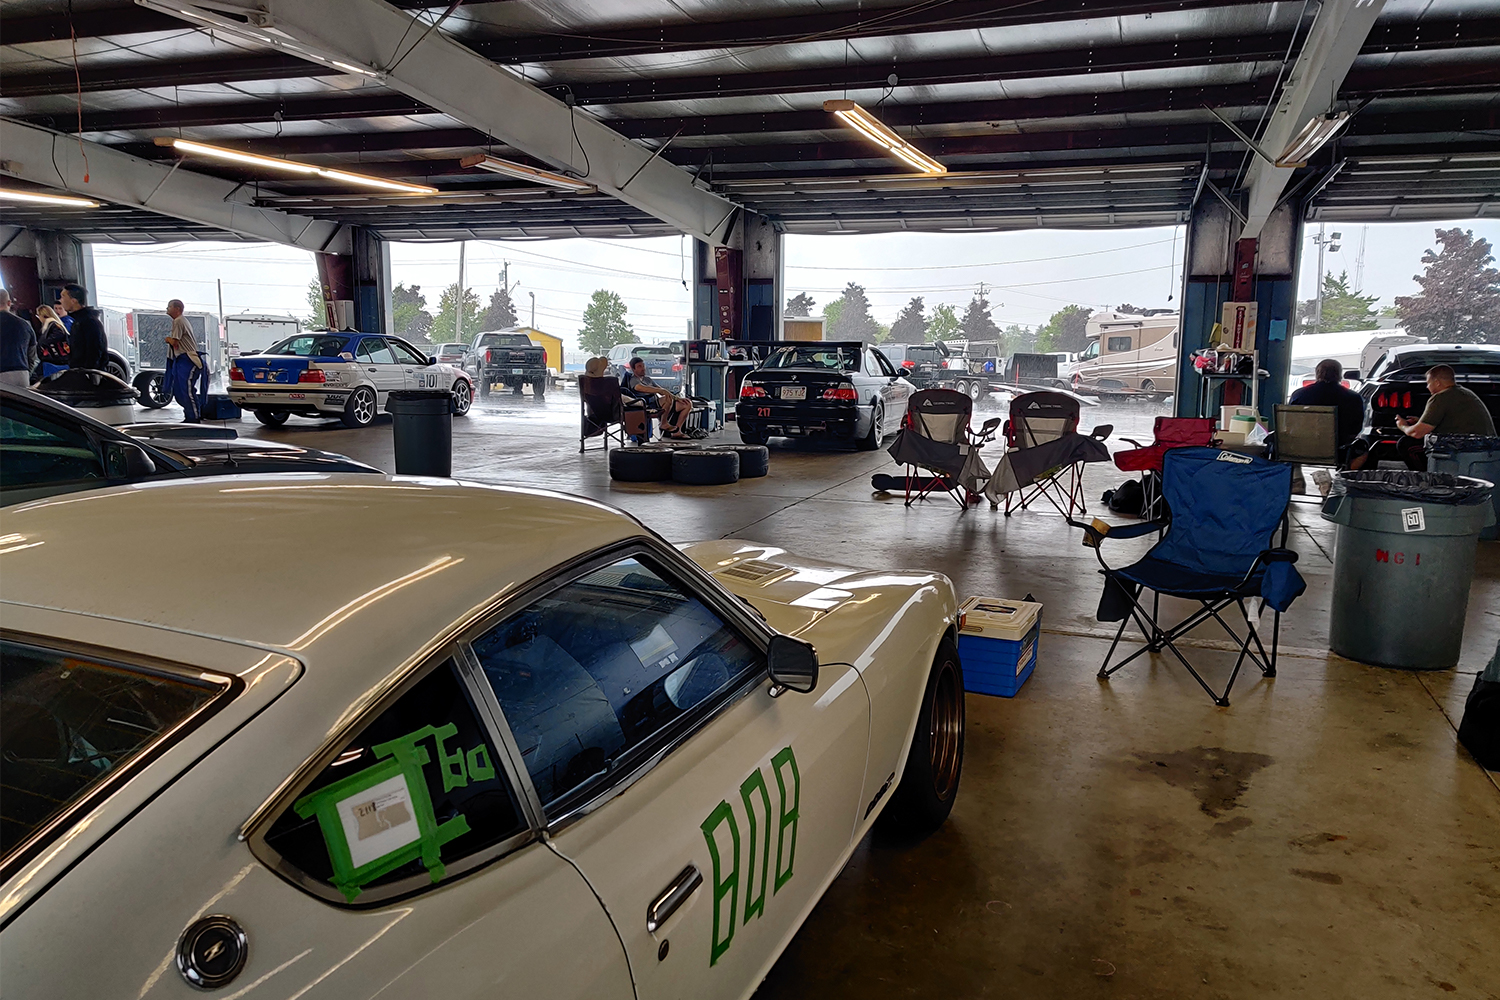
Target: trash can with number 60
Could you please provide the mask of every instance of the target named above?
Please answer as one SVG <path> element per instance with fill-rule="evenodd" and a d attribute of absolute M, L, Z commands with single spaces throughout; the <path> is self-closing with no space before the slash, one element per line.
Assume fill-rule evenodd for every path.
<path fill-rule="evenodd" d="M 1340 656 L 1379 666 L 1426 670 L 1447 669 L 1458 663 L 1479 534 L 1495 522 L 1491 482 L 1452 474 L 1403 471 L 1340 472 L 1321 512 L 1324 518 L 1337 524 L 1329 647 Z"/>

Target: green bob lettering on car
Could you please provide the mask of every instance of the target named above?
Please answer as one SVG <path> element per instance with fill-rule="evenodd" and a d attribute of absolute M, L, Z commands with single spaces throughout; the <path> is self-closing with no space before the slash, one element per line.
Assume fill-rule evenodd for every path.
<path fill-rule="evenodd" d="M 729 948 L 735 931 L 736 902 L 739 877 L 739 856 L 740 838 L 738 826 L 731 807 L 727 801 L 722 801 L 701 825 L 711 856 L 713 868 L 713 930 L 711 945 L 710 966 L 714 965 Z M 729 824 L 732 846 L 730 853 L 732 868 L 726 877 L 723 872 L 722 857 L 715 834 L 719 826 L 726 822 Z M 722 901 L 726 895 L 729 899 L 729 910 L 727 922 L 721 922 Z M 721 927 L 725 931 L 721 940 Z"/>
<path fill-rule="evenodd" d="M 732 944 L 739 899 L 743 899 L 743 923 L 748 924 L 752 916 L 763 916 L 766 903 L 770 859 L 771 805 L 767 781 L 759 767 L 740 784 L 740 797 L 748 817 L 749 835 L 742 895 L 739 823 L 729 802 L 723 799 L 701 824 L 713 866 L 713 932 L 711 940 L 710 965 L 715 965 Z M 800 777 L 792 748 L 788 745 L 772 757 L 771 766 L 778 786 L 780 803 L 777 825 L 776 864 L 772 896 L 792 878 L 799 817 Z M 718 830 L 727 822 L 732 845 L 728 853 L 729 871 L 724 873 L 725 855 L 717 838 Z M 729 902 L 727 923 L 722 919 L 723 901 L 727 895 Z M 756 809 L 757 797 L 760 803 L 760 815 Z"/>

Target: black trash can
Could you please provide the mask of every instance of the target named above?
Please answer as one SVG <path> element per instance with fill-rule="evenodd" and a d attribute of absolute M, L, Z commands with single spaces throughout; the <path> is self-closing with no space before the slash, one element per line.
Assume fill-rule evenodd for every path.
<path fill-rule="evenodd" d="M 452 395 L 447 390 L 397 390 L 389 393 L 385 409 L 392 415 L 396 474 L 450 478 L 452 466 Z"/>

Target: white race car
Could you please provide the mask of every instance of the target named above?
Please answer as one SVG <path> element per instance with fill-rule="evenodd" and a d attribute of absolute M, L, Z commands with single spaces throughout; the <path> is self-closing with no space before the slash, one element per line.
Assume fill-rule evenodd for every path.
<path fill-rule="evenodd" d="M 876 819 L 924 832 L 945 821 L 957 792 L 963 757 L 964 707 L 952 585 L 936 572 L 852 571 L 751 542 L 713 541 L 674 549 L 629 517 L 586 499 L 443 480 L 306 475 L 233 477 L 119 488 L 10 507 L 0 542 L 0 599 L 3 603 L 3 858 L 0 862 L 0 976 L 10 997 L 232 997 L 365 998 L 738 998 L 750 996 Z M 192 549 L 162 548 L 163 524 L 276 556 L 274 586 L 239 577 L 230 598 L 221 566 Z M 157 567 L 123 585 L 99 565 Z"/>
<path fill-rule="evenodd" d="M 340 418 L 348 427 L 364 427 L 383 411 L 390 391 L 409 389 L 446 390 L 452 393 L 452 413 L 466 416 L 475 396 L 472 380 L 462 369 L 433 361 L 400 338 L 349 332 L 307 332 L 285 339 L 260 354 L 236 357 L 230 367 L 228 393 L 232 401 L 255 414 L 261 423 L 273 426 L 284 424 L 290 415 Z"/>

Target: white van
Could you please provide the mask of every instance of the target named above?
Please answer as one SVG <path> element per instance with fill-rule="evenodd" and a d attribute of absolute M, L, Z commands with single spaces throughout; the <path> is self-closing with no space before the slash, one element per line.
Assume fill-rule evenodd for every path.
<path fill-rule="evenodd" d="M 1089 344 L 1069 371 L 1072 388 L 1080 392 L 1136 392 L 1163 396 L 1175 392 L 1178 349 L 1179 315 L 1174 313 L 1145 316 L 1102 310 L 1088 320 Z"/>

